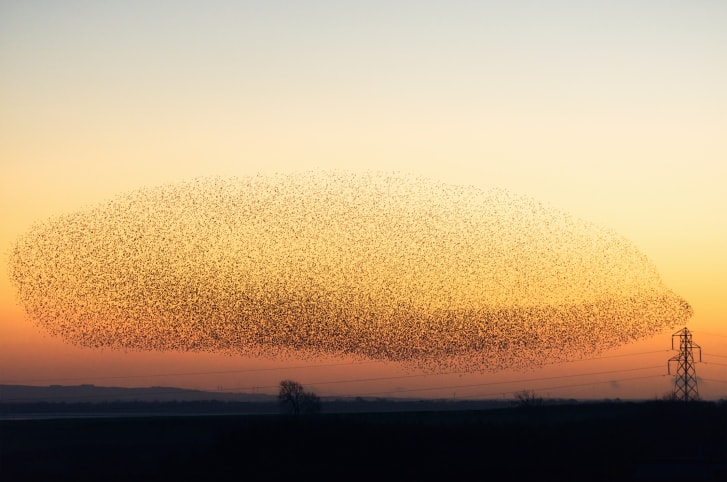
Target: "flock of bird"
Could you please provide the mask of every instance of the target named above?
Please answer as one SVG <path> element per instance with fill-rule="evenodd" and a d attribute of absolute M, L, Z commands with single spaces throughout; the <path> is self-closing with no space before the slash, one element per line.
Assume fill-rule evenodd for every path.
<path fill-rule="evenodd" d="M 653 265 L 629 241 L 609 231 L 506 191 L 454 186 L 408 176 L 379 174 L 306 173 L 229 179 L 205 179 L 129 192 L 99 206 L 40 222 L 17 240 L 10 255 L 10 272 L 21 302 L 31 319 L 51 333 L 81 346 L 149 350 L 217 351 L 260 357 L 311 357 L 329 355 L 393 361 L 428 370 L 484 371 L 529 366 L 580 358 L 684 324 L 693 312 L 688 304 L 664 286 Z"/>

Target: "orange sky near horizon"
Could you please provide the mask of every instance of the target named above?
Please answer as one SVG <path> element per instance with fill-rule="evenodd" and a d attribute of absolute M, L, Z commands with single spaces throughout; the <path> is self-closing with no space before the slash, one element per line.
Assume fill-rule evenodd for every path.
<path fill-rule="evenodd" d="M 504 188 L 623 235 L 654 263 L 665 285 L 692 304 L 695 314 L 689 325 L 703 350 L 704 362 L 697 367 L 703 398 L 727 397 L 727 87 L 727 7 L 718 3 L 598 2 L 476 2 L 419 5 L 411 2 L 308 2 L 305 8 L 292 2 L 236 3 L 127 2 L 114 6 L 68 1 L 39 5 L 11 1 L 0 3 L 0 289 L 0 383 L 184 387 L 273 393 L 280 378 L 295 378 L 324 395 L 358 395 L 497 398 L 525 388 L 555 397 L 598 398 L 654 398 L 672 388 L 666 370 L 671 332 L 604 353 L 601 358 L 517 371 L 477 374 L 427 374 L 384 362 L 352 364 L 349 360 L 257 360 L 213 354 L 95 350 L 71 346 L 37 328 L 18 306 L 6 263 L 13 242 L 36 222 L 99 204 L 131 190 L 205 177 L 326 170 L 404 172 L 451 184 Z"/>

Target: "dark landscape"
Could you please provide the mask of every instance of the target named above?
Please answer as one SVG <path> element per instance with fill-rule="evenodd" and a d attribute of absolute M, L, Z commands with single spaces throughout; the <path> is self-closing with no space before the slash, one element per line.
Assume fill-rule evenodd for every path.
<path fill-rule="evenodd" d="M 566 402 L 523 405 L 489 402 L 353 400 L 324 401 L 321 414 L 294 417 L 280 414 L 274 402 L 225 402 L 221 401 L 62 403 L 2 403 L 0 477 L 4 481 L 41 480 L 481 480 L 615 480 L 724 481 L 727 477 L 727 404 L 723 402 Z M 262 411 L 245 415 L 253 406 Z"/>

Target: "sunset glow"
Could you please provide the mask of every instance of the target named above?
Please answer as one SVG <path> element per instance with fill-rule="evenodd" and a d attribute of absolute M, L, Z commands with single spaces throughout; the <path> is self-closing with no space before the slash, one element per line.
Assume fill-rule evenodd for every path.
<path fill-rule="evenodd" d="M 504 398 L 525 387 L 559 398 L 652 398 L 672 389 L 666 370 L 672 332 L 687 324 L 704 353 L 697 369 L 702 397 L 727 396 L 724 365 L 727 361 L 727 84 L 727 7 L 720 2 L 675 3 L 651 2 L 304 2 L 55 2 L 48 4 L 0 2 L 0 384 L 80 384 L 184 387 L 273 393 L 280 378 L 297 379 L 322 395 Z"/>

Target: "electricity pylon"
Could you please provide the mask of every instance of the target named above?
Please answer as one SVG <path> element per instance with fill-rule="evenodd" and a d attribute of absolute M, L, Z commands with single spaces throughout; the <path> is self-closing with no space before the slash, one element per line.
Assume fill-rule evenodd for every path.
<path fill-rule="evenodd" d="M 698 388 L 695 369 L 695 363 L 693 349 L 699 349 L 699 360 L 701 363 L 701 347 L 692 341 L 692 333 L 685 327 L 672 335 L 672 351 L 674 348 L 674 338 L 679 336 L 679 353 L 668 360 L 668 373 L 671 374 L 671 367 L 673 362 L 677 362 L 677 366 L 674 384 L 674 398 L 681 400 L 686 401 L 699 399 Z"/>

